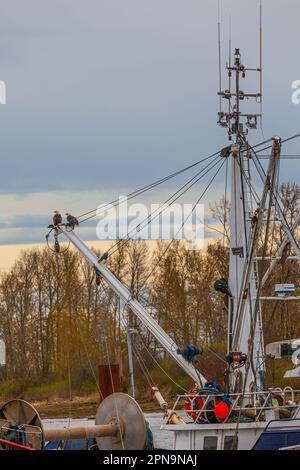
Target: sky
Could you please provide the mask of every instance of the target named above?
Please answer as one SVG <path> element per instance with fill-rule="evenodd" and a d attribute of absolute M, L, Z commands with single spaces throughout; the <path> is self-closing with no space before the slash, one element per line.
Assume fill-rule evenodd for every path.
<path fill-rule="evenodd" d="M 55 210 L 80 214 L 160 178 L 208 155 L 228 144 L 225 131 L 217 126 L 219 74 L 217 38 L 218 0 L 84 0 L 2 0 L 0 20 L 0 79 L 6 83 L 6 105 L 0 105 L 0 271 L 9 267 L 24 245 L 44 244 L 45 231 Z M 300 63 L 298 59 L 300 4 L 299 0 L 263 0 L 263 71 L 264 92 L 262 129 L 251 132 L 250 141 L 256 143 L 277 134 L 285 138 L 300 131 L 300 106 L 291 103 L 292 82 L 300 78 Z M 259 66 L 259 38 L 258 34 L 259 0 L 220 0 L 222 67 L 227 59 L 230 22 L 232 47 L 240 47 L 244 64 L 250 67 Z M 139 200 L 148 204 L 162 201 L 195 173 L 190 172 L 144 195 Z M 210 205 L 223 194 L 225 174 L 221 171 L 204 199 L 208 218 Z M 281 168 L 281 181 L 297 180 L 296 161 L 285 161 Z M 90 223 L 80 229 L 85 240 L 95 240 L 95 224 Z M 206 181 L 201 181 L 184 199 L 191 204 L 202 190 Z M 254 74 L 245 83 L 245 91 L 257 91 L 258 81 Z M 299 140 L 284 146 L 284 153 L 298 153 Z M 259 112 L 259 106 L 254 106 L 254 111 Z"/>

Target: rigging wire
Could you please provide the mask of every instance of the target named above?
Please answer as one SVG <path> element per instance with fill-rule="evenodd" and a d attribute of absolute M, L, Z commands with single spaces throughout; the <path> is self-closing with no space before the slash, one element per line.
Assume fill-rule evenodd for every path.
<path fill-rule="evenodd" d="M 272 182 L 270 186 L 270 198 L 274 198 L 274 199 L 277 203 L 278 206 L 278 200 L 277 200 L 278 193 L 278 170 L 277 168 L 277 173 L 273 178 Z M 269 221 L 266 229 L 264 246 L 263 253 L 263 261 L 265 260 L 266 248 L 267 238 L 269 231 Z M 254 325 L 256 324 L 258 311 L 257 299 L 256 299 L 254 311 Z M 270 218 L 271 203 L 272 201 L 270 200 L 268 212 L 268 222 Z M 253 369 L 253 364 L 252 360 L 253 356 L 253 347 L 252 345 L 251 360 L 251 365 Z M 284 214 L 283 212 L 282 215 L 284 219 L 287 226 L 288 227 L 289 227 Z M 260 281 L 258 288 L 258 292 L 260 291 L 261 287 L 261 278 Z M 261 165 L 260 163 L 259 163 L 261 171 L 265 174 L 264 170 Z M 253 321 L 252 319 L 252 323 L 253 325 Z M 252 326 L 252 330 L 253 332 L 253 328 Z"/>
<path fill-rule="evenodd" d="M 152 189 L 161 184 L 181 174 L 216 156 L 219 155 L 221 150 L 219 150 L 214 153 L 208 156 L 173 173 L 153 182 L 130 193 L 126 195 L 127 201 L 147 191 Z M 121 203 L 119 199 L 115 199 L 109 203 L 105 204 L 103 208 L 99 212 L 97 208 L 79 215 L 76 217 L 79 219 L 93 213 L 92 217 L 88 217 L 80 221 L 81 223 L 102 213 L 106 210 L 112 206 L 117 206 Z"/>
<path fill-rule="evenodd" d="M 142 338 L 140 338 L 143 344 L 143 346 L 147 352 L 150 357 L 154 362 L 166 376 L 170 381 L 180 389 L 186 393 L 188 392 L 188 391 L 174 380 L 172 378 L 163 367 L 162 367 L 148 348 L 144 342 Z"/>
<path fill-rule="evenodd" d="M 132 346 L 134 350 L 134 351 L 137 355 L 138 361 L 145 376 L 150 386 L 151 387 L 155 385 L 155 383 L 142 356 L 141 352 L 137 349 L 133 343 L 132 342 Z M 139 340 L 140 340 L 143 346 L 147 351 L 154 363 L 161 369 L 168 379 L 174 383 L 177 387 L 182 389 L 185 393 L 186 392 L 188 391 L 185 389 L 172 378 L 167 372 L 158 362 L 155 358 L 153 354 L 150 352 L 141 336 L 139 336 Z M 125 317 L 121 318 L 120 318 L 123 328 L 125 331 L 129 328 L 128 319 L 126 323 Z M 123 315 L 125 310 L 125 309 L 128 304 L 128 302 L 126 302 L 123 309 Z"/>
<path fill-rule="evenodd" d="M 149 385 L 151 386 L 155 385 L 152 377 L 144 361 L 142 356 L 133 343 L 132 346 L 137 356 L 138 361 Z M 154 356 L 146 345 L 142 337 L 140 335 L 139 338 L 143 344 L 148 353 L 151 357 L 154 363 L 159 367 L 169 380 L 170 380 L 179 388 L 186 392 L 187 390 L 185 389 L 172 378 L 167 372 L 158 362 Z M 128 300 L 123 307 L 122 316 L 120 317 L 120 321 L 125 332 L 128 327 L 128 321 L 127 324 L 123 315 L 126 307 L 128 306 Z M 226 361 L 221 356 L 206 345 L 203 345 L 203 348 L 215 356 L 224 363 L 226 364 Z M 177 322 L 176 320 L 172 319 L 172 322 L 178 325 L 178 328 L 182 329 L 182 325 Z M 107 291 L 109 289 L 109 285 L 105 287 L 102 282 L 103 291 Z M 149 306 L 149 300 L 144 299 L 146 304 L 146 307 Z M 147 280 L 147 278 L 141 287 L 140 287 L 139 291 L 144 287 Z M 197 373 L 199 371 L 196 369 Z"/>
<path fill-rule="evenodd" d="M 174 241 L 179 232 L 181 231 L 186 222 L 190 217 L 194 211 L 197 205 L 200 201 L 209 188 L 219 172 L 223 166 L 226 160 L 224 160 L 219 167 L 217 171 L 204 190 L 193 207 L 190 214 L 188 216 L 185 220 L 180 228 L 175 235 L 175 239 L 174 237 L 167 246 L 163 253 L 158 261 L 159 262 L 155 265 L 147 276 L 143 284 L 140 288 L 140 290 L 144 287 L 149 279 L 153 274 L 159 265 Z M 215 352 L 206 346 L 204 347 L 208 350 L 222 361 L 225 363 L 227 362 L 220 356 Z M 178 323 L 173 319 L 171 320 L 176 323 Z M 183 325 L 179 325 L 180 329 Z M 160 365 L 158 364 L 161 369 L 163 370 Z M 168 374 L 164 371 L 166 375 Z M 180 387 L 177 383 L 176 385 Z M 172 378 L 171 380 L 174 382 Z"/>
<path fill-rule="evenodd" d="M 275 200 L 275 194 L 274 181 L 273 182 L 273 186 L 270 182 L 270 193 L 273 197 Z M 246 264 L 243 271 L 241 283 L 243 283 L 245 278 L 246 272 L 246 266 L 247 268 Z M 241 293 L 238 300 L 238 305 L 237 309 L 239 310 L 240 305 L 242 301 Z M 249 248 L 251 241 L 251 237 L 250 236 L 247 245 L 247 252 Z M 238 318 L 236 318 L 234 327 L 235 329 L 238 321 Z M 260 163 L 259 163 L 264 175 L 265 175 L 265 172 L 263 168 Z M 243 169 L 241 165 L 239 165 L 240 166 L 241 174 L 243 171 Z M 248 260 L 252 255 L 251 254 L 247 256 Z M 246 180 L 247 182 L 247 178 L 245 178 Z M 251 231 L 253 229 L 252 227 Z"/>
<path fill-rule="evenodd" d="M 155 326 L 157 325 L 153 325 L 153 327 L 156 331 L 157 333 L 161 332 L 158 330 L 160 329 Z M 129 300 L 133 299 L 133 295 L 131 295 L 130 299 L 128 299 L 126 303 L 124 308 L 125 308 L 129 301 Z M 109 286 L 105 287 L 103 284 L 103 290 L 105 290 L 107 292 L 109 288 Z M 124 319 L 123 321 L 123 324 L 122 325 L 124 329 Z M 122 323 L 122 319 L 120 316 L 120 320 Z M 126 329 L 126 324 L 125 326 L 125 331 Z M 147 303 L 146 301 L 145 304 Z"/>
<path fill-rule="evenodd" d="M 149 371 L 142 356 L 142 355 L 134 345 L 132 343 L 132 347 L 141 369 L 147 381 L 151 389 L 155 384 Z"/>
<path fill-rule="evenodd" d="M 289 160 L 300 159 L 300 154 L 281 154 L 281 160 Z M 269 159 L 270 155 L 268 154 L 258 154 L 257 157 L 262 160 L 265 159 Z"/>
<path fill-rule="evenodd" d="M 219 167 L 214 175 L 211 179 L 208 184 L 199 197 L 196 202 L 193 206 L 189 214 L 183 222 L 181 226 L 176 233 L 174 238 L 170 241 L 157 263 L 152 269 L 146 278 L 144 282 L 142 287 L 144 287 L 149 278 L 151 277 L 160 264 L 165 255 L 175 240 L 178 234 L 182 229 L 186 223 L 187 221 L 192 215 L 197 206 L 211 185 L 223 166 L 225 162 L 225 160 L 224 160 Z"/>
<path fill-rule="evenodd" d="M 125 197 L 129 200 L 167 181 L 200 164 L 209 159 L 219 155 L 222 149 L 219 149 L 214 153 L 191 164 L 179 170 L 151 183 L 132 192 Z M 96 208 L 81 214 L 77 215 L 77 218 L 80 219 L 86 216 L 90 216 L 81 220 L 80 223 L 82 223 L 91 218 L 93 218 L 102 213 L 106 210 L 112 206 L 117 206 L 123 202 L 118 199 L 114 199 L 114 200 L 106 204 L 102 207 L 100 211 Z M 269 138 L 252 146 L 252 148 L 256 148 L 269 142 L 273 139 Z"/>
<path fill-rule="evenodd" d="M 270 254 L 272 257 L 273 253 L 273 249 L 275 238 L 276 221 L 277 213 L 276 209 L 275 207 L 274 214 L 274 218 L 272 232 L 271 243 L 270 250 Z M 276 192 L 279 192 L 279 183 L 280 165 L 280 158 L 277 167 L 277 173 L 275 181 L 275 188 Z"/>
<path fill-rule="evenodd" d="M 131 233 L 134 232 L 133 235 L 141 231 L 154 220 L 162 214 L 166 210 L 169 208 L 169 203 L 173 204 L 182 196 L 201 179 L 213 169 L 219 162 L 219 157 L 217 157 L 207 165 L 199 172 L 179 189 L 174 193 L 160 206 L 148 215 L 139 225 L 128 232 L 125 239 L 120 239 L 111 246 L 107 252 L 111 255 L 117 251 L 115 248 L 120 244 L 125 244 L 132 239 Z M 208 171 L 202 172 L 207 169 Z M 144 223 L 144 226 L 140 226 Z M 113 249 L 114 251 L 110 253 Z M 155 212 L 159 211 L 158 213 Z M 157 214 L 154 216 L 155 213 Z"/>
<path fill-rule="evenodd" d="M 281 141 L 282 143 L 287 142 L 300 136 L 300 132 L 299 134 L 296 134 L 288 138 L 284 139 Z M 252 150 L 256 147 L 260 146 L 266 142 L 268 142 L 272 139 L 269 139 L 269 140 L 251 147 Z M 258 152 L 260 152 L 266 149 L 268 149 L 272 147 L 271 145 L 269 146 L 268 146 L 263 149 L 258 150 Z M 224 162 L 223 162 L 221 166 L 219 168 L 216 174 L 218 173 L 222 166 L 223 166 Z M 213 180 L 211 180 L 209 184 L 210 185 Z M 154 185 L 148 185 L 148 187 L 149 187 Z M 197 163 L 193 165 L 194 167 Z M 214 179 L 216 175 L 212 178 Z M 274 194 L 275 198 L 277 196 Z M 296 155 L 293 156 L 296 158 Z M 100 393 L 102 392 L 99 389 Z M 258 158 L 260 157 L 258 154 Z M 137 190 L 136 192 L 133 193 L 137 193 Z M 197 201 L 196 205 L 198 203 Z M 96 382 L 98 385 L 97 381 Z M 216 155 L 215 153 L 214 155 Z M 273 192 L 275 193 L 275 191 Z M 297 157 L 298 159 L 298 156 Z M 178 172 L 177 173 L 178 175 Z M 173 240 L 172 241 L 173 243 Z"/>
<path fill-rule="evenodd" d="M 140 288 L 140 290 L 144 287 L 149 279 L 160 265 L 167 252 L 176 238 L 178 234 L 182 229 L 186 222 L 191 216 L 195 209 L 197 205 L 200 201 L 209 188 L 224 164 L 227 159 L 221 163 L 221 164 L 216 172 L 194 205 L 190 213 L 185 220 L 175 235 L 175 236 L 169 243 L 165 249 L 158 262 L 152 269 L 147 276 L 143 284 Z M 224 362 L 227 362 L 222 358 L 216 353 L 209 348 L 205 348 L 207 349 L 214 354 L 221 360 Z"/>
<path fill-rule="evenodd" d="M 227 235 L 226 233 L 227 215 L 227 195 L 228 177 L 228 159 L 226 159 L 225 179 L 224 200 L 224 226 L 223 245 L 223 249 L 225 246 L 225 239 Z"/>
<path fill-rule="evenodd" d="M 237 159 L 238 164 L 243 175 L 250 192 L 257 206 L 259 205 L 260 198 L 251 182 L 247 176 L 247 175 L 244 168 L 241 166 L 239 161 Z"/>
<path fill-rule="evenodd" d="M 282 225 L 285 226 L 290 232 L 290 227 L 283 210 L 281 208 L 278 200 L 282 201 L 283 203 L 282 198 L 278 191 L 278 189 L 271 187 L 270 190 L 275 201 L 276 201 L 277 207 L 278 208 L 282 218 L 284 222 Z M 296 135 L 283 140 L 281 143 L 285 142 L 292 139 L 300 136 L 300 133 Z M 259 160 L 258 161 L 259 167 L 264 176 L 266 175 L 265 171 Z M 292 235 L 293 240 L 296 246 L 299 250 L 299 246 L 294 236 Z M 255 151 L 252 152 L 256 155 Z"/>
<path fill-rule="evenodd" d="M 213 163 L 219 159 L 219 155 L 216 156 L 216 157 L 203 168 L 200 170 L 182 186 L 170 196 L 168 198 L 164 203 L 166 205 L 169 201 L 189 184 L 207 168 Z M 188 191 L 193 185 L 199 181 L 199 179 L 197 179 L 192 185 L 187 188 L 187 190 L 182 193 L 176 200 Z M 89 217 L 89 219 L 95 217 L 101 213 L 101 209 L 99 213 L 98 211 L 95 215 Z M 119 206 L 117 205 L 122 204 L 122 199 L 121 202 L 116 203 L 114 207 Z M 123 203 L 126 199 L 126 196 L 123 200 Z M 84 219 L 81 223 L 85 221 L 88 219 Z M 156 212 L 159 208 L 154 211 Z M 132 196 L 129 200 L 133 198 Z M 141 223 L 145 222 L 143 220 Z M 140 195 L 141 193 L 137 194 Z M 120 239 L 119 242 L 121 241 Z"/>
<path fill-rule="evenodd" d="M 149 349 L 141 335 L 139 339 L 150 357 L 153 361 L 162 371 L 170 381 L 180 389 L 186 393 L 189 391 L 176 382 L 159 363 Z M 155 385 L 155 383 L 141 355 L 140 354 L 140 359 L 144 365 L 147 373 L 143 375 L 149 374 L 150 380 L 146 377 L 149 384 L 151 386 Z M 206 350 L 216 356 L 220 360 L 226 364 L 227 364 L 225 360 L 217 353 L 205 345 L 205 350 Z M 125 319 L 121 320 L 123 324 L 123 328 L 126 330 L 128 327 L 128 321 L 125 325 Z M 182 325 L 174 319 L 171 321 L 181 329 Z M 139 352 L 132 343 L 133 350 L 134 348 L 135 353 L 139 354 Z M 195 367 L 197 373 L 199 372 Z M 152 385 L 150 384 L 152 380 Z"/>
<path fill-rule="evenodd" d="M 268 209 L 267 224 L 265 231 L 265 235 L 264 240 L 262 256 L 263 264 L 266 260 L 266 254 L 269 231 L 270 219 L 273 197 L 277 203 L 276 196 L 278 193 L 279 169 L 278 167 L 275 176 L 274 174 L 270 183 L 270 193 Z M 262 279 L 260 277 L 257 289 L 257 293 L 255 301 L 254 314 L 254 319 L 250 322 L 252 323 L 251 330 L 251 334 L 249 340 L 251 363 L 251 367 L 253 368 L 254 341 L 253 333 L 258 319 L 259 301 L 260 292 L 262 287 L 261 283 Z M 244 397 L 246 388 L 248 374 L 250 369 L 249 366 L 246 371 L 244 381 L 243 392 L 242 396 Z M 238 434 L 239 422 L 239 418 L 238 420 L 236 430 L 236 435 Z M 276 303 L 272 313 L 271 318 L 275 312 L 277 304 Z M 286 223 L 287 223 L 286 219 L 284 214 L 282 214 Z M 260 168 L 264 171 L 262 167 Z M 255 376 L 255 371 L 253 375 Z M 239 417 L 240 419 L 240 412 Z M 287 141 L 287 139 L 284 140 Z"/>
<path fill-rule="evenodd" d="M 221 356 L 210 348 L 202 341 L 201 346 L 202 349 L 209 352 L 214 355 L 220 360 L 224 363 L 227 364 L 226 360 Z M 180 329 L 182 329 L 182 324 L 177 321 L 176 319 L 172 318 L 172 323 Z M 181 386 L 174 382 L 175 381 L 171 379 L 177 386 L 183 390 L 184 390 Z M 157 364 L 162 370 L 163 370 L 159 364 Z M 164 372 L 166 373 L 165 370 Z M 187 391 L 186 389 L 185 391 Z M 146 345 L 145 346 L 146 348 Z"/>
<path fill-rule="evenodd" d="M 281 144 L 288 142 L 300 137 L 300 133 L 298 133 L 286 138 L 281 140 Z M 269 142 L 272 141 L 272 138 L 269 139 L 259 144 L 252 146 L 247 141 L 246 144 L 250 147 L 248 148 L 254 150 L 252 149 L 259 147 L 259 146 Z M 256 154 L 265 150 L 271 149 L 273 144 L 268 145 L 260 149 L 255 152 Z M 257 156 L 259 157 L 258 154 Z"/>
<path fill-rule="evenodd" d="M 143 357 L 137 349 L 133 341 L 132 341 L 131 345 L 134 352 L 136 356 L 141 369 L 151 389 L 154 385 L 154 382 L 150 372 L 149 371 L 147 366 L 144 361 Z M 122 317 L 119 309 L 119 321 L 122 326 L 124 331 L 128 331 L 129 327 L 129 323 L 127 318 L 127 322 L 124 316 L 125 310 L 128 305 L 128 300 L 124 305 L 122 311 Z"/>
<path fill-rule="evenodd" d="M 245 190 L 243 182 L 243 176 L 242 171 L 240 171 L 240 180 L 241 194 L 243 214 L 243 223 L 244 235 L 244 239 L 247 240 L 247 230 L 246 211 L 246 205 Z M 237 161 L 239 165 L 241 170 L 242 170 L 244 170 L 243 165 L 244 161 L 243 160 L 243 156 L 241 150 L 239 150 L 239 155 Z M 246 257 L 248 257 L 248 253 L 247 252 L 248 248 L 246 244 Z"/>
<path fill-rule="evenodd" d="M 270 191 L 268 208 L 267 215 L 267 222 L 265 230 L 265 235 L 262 254 L 262 262 L 261 269 L 264 271 L 266 260 L 266 253 L 268 244 L 271 214 L 273 202 L 274 193 L 276 189 L 278 166 L 276 173 L 272 175 L 272 180 L 271 178 L 270 185 L 271 191 Z M 254 343 L 254 331 L 256 327 L 257 321 L 260 321 L 260 304 L 259 297 L 261 293 L 262 285 L 262 278 L 260 277 L 257 290 L 257 295 L 255 300 L 254 309 L 254 318 L 252 326 L 251 339 L 250 343 L 251 359 L 251 363 L 253 371 L 254 376 L 257 375 L 253 365 Z M 261 348 L 263 348 L 262 338 L 262 334 L 261 325 L 260 326 L 260 334 Z"/>

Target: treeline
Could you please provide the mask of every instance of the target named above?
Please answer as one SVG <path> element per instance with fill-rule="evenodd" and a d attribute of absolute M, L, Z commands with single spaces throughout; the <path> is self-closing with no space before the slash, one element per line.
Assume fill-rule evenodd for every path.
<path fill-rule="evenodd" d="M 9 271 L 0 276 L 0 336 L 6 343 L 6 378 L 24 385 L 45 381 L 64 380 L 68 377 L 73 381 L 96 380 L 97 364 L 119 361 L 122 356 L 125 369 L 127 364 L 126 327 L 133 327 L 138 332 L 134 336 L 135 365 L 137 372 L 145 373 L 145 368 L 154 369 L 158 363 L 167 363 L 168 359 L 152 336 L 142 326 L 127 306 L 123 305 L 103 280 L 97 286 L 94 272 L 78 252 L 69 249 L 57 255 L 46 247 L 42 249 L 31 249 L 23 252 Z M 128 286 L 134 298 L 138 299 L 180 347 L 190 343 L 204 349 L 204 354 L 200 358 L 200 368 L 207 378 L 215 378 L 215 370 L 220 381 L 225 367 L 227 324 L 227 312 L 223 295 L 215 291 L 213 287 L 215 280 L 228 276 L 228 213 L 224 219 L 224 205 L 227 212 L 229 205 L 223 201 L 212 208 L 212 213 L 223 229 L 224 236 L 201 251 L 188 250 L 184 242 L 158 242 L 154 250 L 143 240 L 118 243 L 118 250 L 106 262 L 115 275 Z M 299 302 L 274 301 L 269 303 L 263 302 L 263 318 L 265 343 L 272 341 L 300 336 Z M 289 243 L 286 248 L 284 255 L 260 294 L 274 296 L 274 283 L 295 283 L 297 296 L 299 283 L 300 267 L 297 259 L 286 263 L 286 258 L 294 252 Z M 266 245 L 264 228 L 260 233 L 259 254 L 265 251 L 266 261 L 258 262 L 260 273 L 264 273 L 285 235 L 281 224 L 276 223 L 268 233 Z M 292 225 L 299 212 L 300 190 L 297 185 L 283 185 L 280 190 L 287 222 Z"/>
<path fill-rule="evenodd" d="M 99 287 L 95 281 L 95 273 L 78 253 L 70 249 L 58 255 L 46 248 L 40 249 L 31 249 L 22 253 L 9 272 L 2 275 L 0 286 L 0 334 L 6 343 L 7 377 L 26 382 L 51 377 L 56 379 L 63 378 L 71 370 L 72 374 L 84 374 L 91 365 L 118 360 L 120 354 L 126 355 L 126 327 L 131 326 L 139 332 L 135 336 L 135 348 L 141 352 L 144 346 L 155 357 L 161 359 L 162 352 L 158 345 L 127 307 L 121 304 L 116 296 L 106 285 L 103 279 Z M 209 246 L 206 252 L 188 250 L 182 242 L 174 242 L 164 257 L 166 242 L 159 243 L 154 251 L 150 251 L 146 241 L 132 241 L 124 245 L 120 244 L 118 251 L 107 263 L 117 277 L 127 284 L 133 296 L 141 302 L 180 346 L 189 342 L 200 345 L 224 342 L 226 331 L 226 314 L 222 305 L 223 299 L 211 288 L 215 279 L 227 275 L 227 249 L 219 243 Z M 150 357 L 143 353 L 145 362 L 152 366 Z"/>

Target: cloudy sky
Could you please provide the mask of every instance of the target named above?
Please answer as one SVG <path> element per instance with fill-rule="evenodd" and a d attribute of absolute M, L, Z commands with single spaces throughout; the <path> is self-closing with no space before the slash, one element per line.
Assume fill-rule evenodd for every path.
<path fill-rule="evenodd" d="M 227 144 L 225 131 L 217 126 L 218 99 L 217 0 L 2 0 L 0 20 L 0 77 L 7 85 L 7 103 L 0 106 L 0 245 L 0 269 L 6 268 L 18 251 L 18 244 L 43 243 L 45 231 L 54 209 L 79 214 L 196 161 Z M 289 136 L 300 131 L 300 107 L 291 103 L 291 83 L 300 78 L 300 64 L 298 55 L 300 6 L 299 0 L 263 0 L 264 20 L 264 74 L 263 135 L 259 128 L 249 139 L 255 143 L 273 135 Z M 258 66 L 258 32 L 259 0 L 221 0 L 222 53 L 223 65 L 227 57 L 230 17 L 232 46 L 241 48 L 244 63 L 250 67 Z M 160 202 L 194 173 L 189 173 L 142 198 L 144 202 Z M 222 194 L 225 174 L 221 171 L 214 183 L 214 190 L 205 198 L 206 207 Z M 284 161 L 281 180 L 295 179 L 295 161 Z M 95 239 L 95 228 L 91 225 L 81 230 L 85 239 Z M 297 153 L 300 142 L 292 142 L 283 152 Z M 190 194 L 188 202 L 193 202 L 202 189 L 202 182 Z M 244 86 L 254 91 L 256 83 L 253 77 Z"/>

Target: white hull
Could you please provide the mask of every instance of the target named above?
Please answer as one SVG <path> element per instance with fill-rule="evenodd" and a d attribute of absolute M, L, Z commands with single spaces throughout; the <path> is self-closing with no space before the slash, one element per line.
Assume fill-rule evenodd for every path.
<path fill-rule="evenodd" d="M 251 450 L 266 427 L 267 423 L 265 421 L 261 422 L 245 423 L 236 424 L 238 423 L 203 424 L 163 425 L 160 428 L 174 433 L 173 450 L 215 450 L 205 448 L 205 441 L 207 446 L 209 439 L 215 437 L 216 446 L 216 450 L 229 450 L 231 442 L 237 435 L 237 440 L 235 450 Z M 272 422 L 272 431 L 285 429 L 294 430 L 300 430 L 300 420 L 283 421 L 285 420 Z M 210 439 L 210 444 L 214 446 L 214 443 Z"/>

